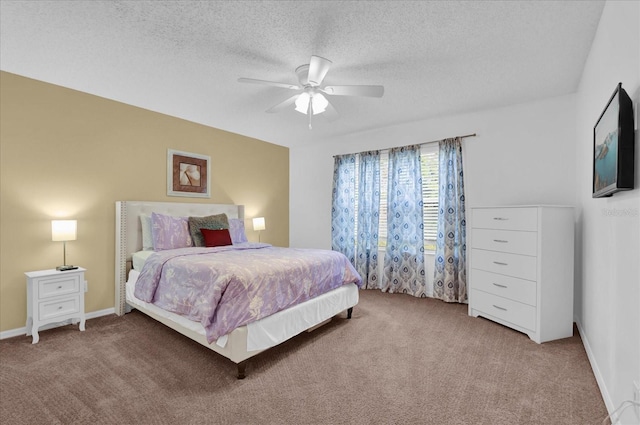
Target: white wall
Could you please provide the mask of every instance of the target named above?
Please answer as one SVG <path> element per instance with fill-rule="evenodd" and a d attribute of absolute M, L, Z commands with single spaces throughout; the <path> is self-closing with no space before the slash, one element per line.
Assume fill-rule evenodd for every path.
<path fill-rule="evenodd" d="M 634 101 L 637 119 L 640 93 L 640 3 L 636 1 L 608 1 L 605 6 L 591 50 L 584 69 L 577 95 L 576 146 L 577 170 L 576 174 L 577 200 L 581 210 L 577 226 L 578 252 L 576 268 L 576 318 L 607 407 L 611 412 L 625 400 L 633 400 L 632 380 L 640 380 L 640 187 L 638 176 L 640 167 L 640 149 L 636 130 L 635 158 L 636 166 L 635 190 L 627 192 L 621 192 L 610 198 L 591 199 L 593 127 L 619 81 Z M 622 416 L 622 424 L 640 424 L 640 409 L 628 408 Z"/>
<path fill-rule="evenodd" d="M 296 247 L 331 248 L 331 200 L 333 165 L 333 155 L 412 144 L 477 132 L 477 136 L 463 140 L 466 204 L 467 208 L 480 205 L 547 204 L 575 205 L 575 95 L 568 95 L 538 102 L 412 123 L 329 140 L 320 145 L 290 149 L 290 212 L 290 245 Z"/>

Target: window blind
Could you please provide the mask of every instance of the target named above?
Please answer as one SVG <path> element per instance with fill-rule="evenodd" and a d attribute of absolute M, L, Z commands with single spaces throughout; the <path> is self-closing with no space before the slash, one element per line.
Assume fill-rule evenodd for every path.
<path fill-rule="evenodd" d="M 420 157 L 421 161 L 422 184 L 423 214 L 425 249 L 430 250 L 435 250 L 437 234 L 438 209 L 439 197 L 439 151 L 438 144 L 421 145 Z"/>

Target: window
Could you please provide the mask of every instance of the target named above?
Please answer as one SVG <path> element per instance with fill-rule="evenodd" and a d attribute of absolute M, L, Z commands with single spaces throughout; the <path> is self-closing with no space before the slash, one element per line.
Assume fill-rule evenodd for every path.
<path fill-rule="evenodd" d="M 434 251 L 436 243 L 437 231 L 438 209 L 439 173 L 438 144 L 427 144 L 421 146 L 420 156 L 421 160 L 424 236 L 424 242 L 425 250 Z M 386 248 L 387 234 L 388 166 L 389 159 L 388 151 L 382 151 L 380 155 L 380 204 L 379 227 L 379 247 Z M 358 198 L 358 178 L 356 177 L 356 205 L 355 209 L 357 212 Z M 358 171 L 359 161 L 359 155 L 356 155 L 356 169 Z M 356 223 L 356 233 L 357 231 L 357 221 Z"/>
<path fill-rule="evenodd" d="M 421 162 L 422 184 L 423 212 L 425 250 L 435 251 L 437 235 L 438 212 L 439 196 L 439 153 L 437 144 L 429 144 L 421 146 Z"/>

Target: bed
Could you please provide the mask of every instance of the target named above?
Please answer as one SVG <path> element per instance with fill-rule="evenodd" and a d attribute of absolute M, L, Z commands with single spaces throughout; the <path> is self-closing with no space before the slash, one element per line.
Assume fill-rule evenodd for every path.
<path fill-rule="evenodd" d="M 248 359 L 305 331 L 310 331 L 328 322 L 333 317 L 344 312 L 351 318 L 352 309 L 358 302 L 358 282 L 344 284 L 305 301 L 236 328 L 211 340 L 211 332 L 200 323 L 163 309 L 136 296 L 135 286 L 142 270 L 142 263 L 151 253 L 143 251 L 143 225 L 139 216 L 148 216 L 153 213 L 179 217 L 194 216 L 198 217 L 224 214 L 230 219 L 244 219 L 244 207 L 238 205 L 132 201 L 116 201 L 115 288 L 115 313 L 121 316 L 132 309 L 136 309 L 217 353 L 227 358 L 237 365 L 237 377 L 242 380 L 246 375 L 246 367 Z"/>

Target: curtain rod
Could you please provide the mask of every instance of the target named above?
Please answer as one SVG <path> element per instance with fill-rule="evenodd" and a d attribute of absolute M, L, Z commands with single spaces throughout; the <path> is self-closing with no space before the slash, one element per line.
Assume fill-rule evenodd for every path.
<path fill-rule="evenodd" d="M 471 137 L 475 137 L 478 135 L 475 133 L 471 133 L 473 134 L 469 134 L 460 136 L 452 137 L 455 138 L 453 139 L 458 138 L 462 139 Z M 418 145 L 428 144 L 433 143 L 439 142 L 443 140 L 447 139 L 446 137 L 445 139 L 435 140 L 427 142 L 418 143 Z"/>
<path fill-rule="evenodd" d="M 466 138 L 475 137 L 478 135 L 475 133 L 471 133 L 473 134 L 469 134 L 460 136 L 452 137 L 454 138 L 458 138 L 462 139 Z M 439 142 L 443 140 L 446 140 L 447 138 L 444 139 L 436 140 L 414 144 L 415 145 L 419 145 L 419 146 L 427 144 Z M 390 148 L 387 148 L 383 149 L 377 149 L 377 150 L 382 152 L 390 150 Z M 340 155 L 333 155 L 334 158 Z M 347 154 L 341 154 L 344 155 L 349 155 Z"/>

